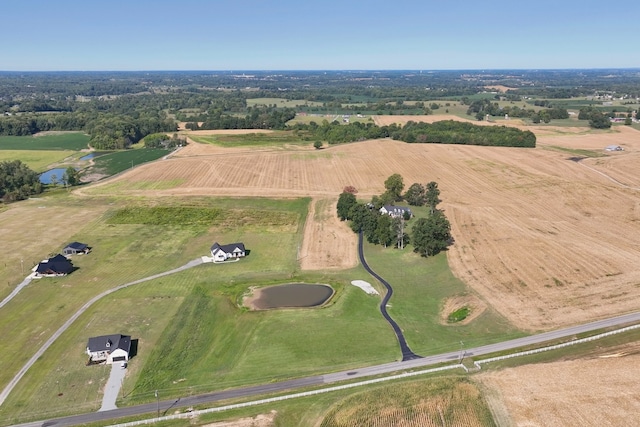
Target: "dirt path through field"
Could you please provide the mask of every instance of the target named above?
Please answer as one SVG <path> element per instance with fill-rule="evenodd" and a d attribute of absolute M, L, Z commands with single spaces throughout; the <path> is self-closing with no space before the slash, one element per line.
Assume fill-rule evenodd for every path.
<path fill-rule="evenodd" d="M 339 221 L 336 214 L 337 199 L 313 199 L 310 204 L 309 211 L 304 231 L 304 236 L 299 255 L 301 270 L 345 269 L 357 266 L 357 235 L 350 230 L 346 222 Z"/>

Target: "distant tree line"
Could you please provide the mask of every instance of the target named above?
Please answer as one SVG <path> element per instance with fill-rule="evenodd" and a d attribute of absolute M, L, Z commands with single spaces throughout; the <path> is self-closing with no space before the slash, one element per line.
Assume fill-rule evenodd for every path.
<path fill-rule="evenodd" d="M 254 107 L 250 109 L 248 114 L 243 117 L 231 114 L 227 114 L 220 110 L 214 111 L 212 115 L 207 115 L 205 121 L 200 125 L 196 122 L 190 122 L 186 124 L 187 128 L 192 130 L 205 129 L 265 129 L 282 130 L 286 128 L 286 123 L 296 117 L 296 110 L 289 108 L 279 109 L 272 107 L 258 108 L 260 107 Z"/>
<path fill-rule="evenodd" d="M 409 121 L 398 131 L 391 134 L 391 138 L 411 143 L 437 143 L 494 146 L 523 147 L 536 147 L 536 137 L 532 132 L 504 126 L 479 126 L 469 123 L 449 120 L 430 123 L 420 123 Z"/>
<path fill-rule="evenodd" d="M 569 118 L 569 114 L 566 108 L 556 107 L 547 101 L 534 103 L 534 105 L 547 107 L 542 110 L 527 109 L 516 106 L 508 106 L 500 107 L 499 104 L 488 99 L 476 100 L 470 103 L 468 108 L 466 114 L 474 116 L 478 120 L 483 120 L 486 115 L 493 116 L 502 116 L 507 115 L 514 118 L 531 118 L 535 124 L 542 122 L 548 123 L 551 119 L 565 119 Z"/>
<path fill-rule="evenodd" d="M 0 199 L 6 203 L 25 199 L 34 194 L 40 194 L 43 190 L 43 186 L 39 179 L 39 174 L 30 169 L 27 165 L 18 160 L 13 161 L 8 161 L 0 162 Z"/>
<path fill-rule="evenodd" d="M 344 221 L 349 221 L 351 229 L 357 233 L 361 231 L 368 242 L 386 247 L 392 246 L 402 250 L 409 242 L 413 245 L 414 251 L 424 256 L 432 256 L 446 249 L 451 243 L 450 224 L 443 212 L 437 208 L 440 192 L 436 182 L 429 182 L 426 187 L 414 182 L 403 196 L 402 191 L 404 187 L 402 175 L 393 174 L 385 182 L 385 192 L 379 196 L 374 196 L 371 202 L 367 203 L 359 202 L 353 191 L 344 191 L 340 194 L 337 205 L 337 216 Z M 410 199 L 412 205 L 417 206 L 429 205 L 430 213 L 428 217 L 416 219 L 409 233 L 406 225 L 412 216 L 406 212 L 403 216 L 394 218 L 379 211 L 382 205 L 392 204 L 403 199 Z"/>

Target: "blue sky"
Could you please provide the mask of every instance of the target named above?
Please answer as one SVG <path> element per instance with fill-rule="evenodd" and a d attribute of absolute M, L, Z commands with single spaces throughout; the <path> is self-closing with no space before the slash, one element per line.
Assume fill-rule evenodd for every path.
<path fill-rule="evenodd" d="M 518 2 L 492 1 L 371 0 L 367 1 L 217 0 L 0 0 L 0 71 L 120 70 L 240 70 L 471 69 L 640 68 L 640 28 L 637 24 L 640 2 L 610 3 L 588 0 Z"/>

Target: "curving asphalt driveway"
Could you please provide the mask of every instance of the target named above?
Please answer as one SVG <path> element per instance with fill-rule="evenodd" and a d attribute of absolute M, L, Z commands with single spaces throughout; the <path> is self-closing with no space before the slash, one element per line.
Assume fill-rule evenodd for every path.
<path fill-rule="evenodd" d="M 380 311 L 382 315 L 392 327 L 399 343 L 402 355 L 402 361 L 405 361 L 422 358 L 413 352 L 408 345 L 401 329 L 397 323 L 390 316 L 387 311 L 387 304 L 393 294 L 393 290 L 389 283 L 372 270 L 367 263 L 364 256 L 363 243 L 363 233 L 361 229 L 359 233 L 358 251 L 359 259 L 366 271 L 384 285 L 387 290 L 387 292 L 380 305 Z"/>

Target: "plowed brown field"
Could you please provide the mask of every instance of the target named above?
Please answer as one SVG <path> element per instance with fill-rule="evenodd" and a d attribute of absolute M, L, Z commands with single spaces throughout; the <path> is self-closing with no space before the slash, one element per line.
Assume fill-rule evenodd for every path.
<path fill-rule="evenodd" d="M 331 147 L 323 150 L 245 149 L 225 149 L 209 145 L 190 144 L 171 158 L 138 167 L 115 178 L 86 188 L 86 193 L 106 185 L 123 194 L 170 195 L 215 195 L 261 197 L 289 197 L 310 196 L 319 200 L 336 198 L 346 184 L 355 186 L 363 199 L 382 192 L 384 180 L 393 173 L 401 173 L 407 187 L 414 182 L 438 181 L 443 202 L 440 206 L 450 220 L 455 243 L 448 252 L 449 262 L 455 274 L 478 292 L 497 310 L 519 327 L 532 330 L 547 329 L 636 310 L 640 307 L 640 190 L 640 133 L 628 127 L 618 127 L 609 132 L 590 132 L 584 128 L 526 127 L 538 135 L 538 149 L 528 149 L 404 143 L 390 140 L 376 140 Z M 302 248 L 303 263 L 319 268 L 340 267 L 325 254 L 335 249 L 344 255 L 353 250 L 355 239 L 344 223 L 314 215 L 317 225 L 307 224 L 308 235 Z M 626 151 L 579 162 L 570 160 L 571 154 L 553 147 L 601 150 L 609 144 L 622 145 Z M 148 191 L 138 190 L 144 182 L 175 183 L 171 189 Z M 308 243 L 309 237 L 319 242 Z"/>
<path fill-rule="evenodd" d="M 581 426 L 604 427 L 637 426 L 640 412 L 640 383 L 636 375 L 632 374 L 640 360 L 640 356 L 636 354 L 632 356 L 570 361 L 528 365 L 483 374 L 478 378 L 489 389 L 488 394 L 497 419 L 508 417 L 510 424 L 520 426 Z"/>

